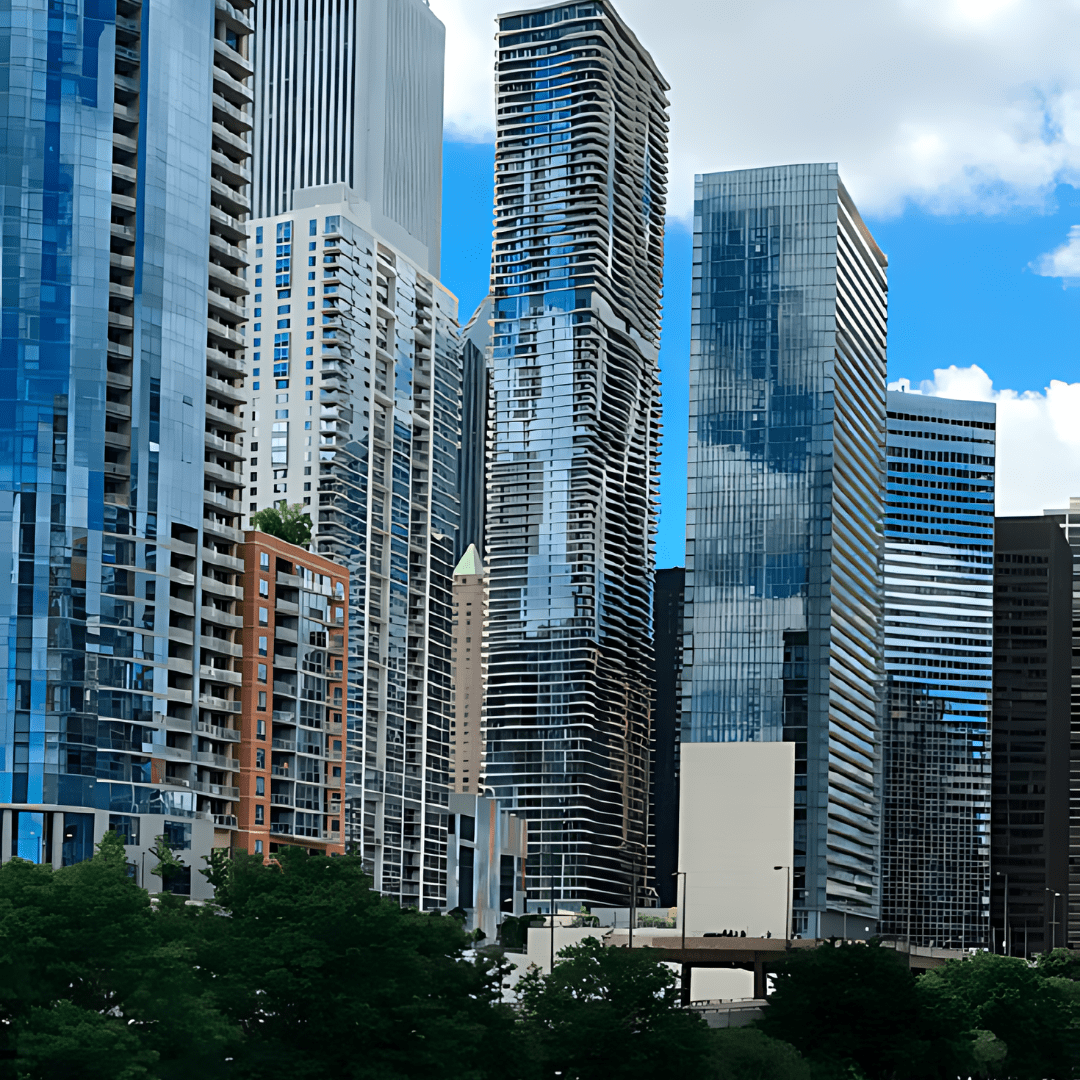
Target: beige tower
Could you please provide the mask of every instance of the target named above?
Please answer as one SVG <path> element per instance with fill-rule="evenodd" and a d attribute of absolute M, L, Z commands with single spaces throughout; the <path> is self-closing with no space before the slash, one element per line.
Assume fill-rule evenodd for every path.
<path fill-rule="evenodd" d="M 453 697 L 453 719 L 451 725 L 451 755 L 450 774 L 453 791 L 460 794 L 478 794 L 482 793 L 483 743 L 482 707 L 485 683 L 483 639 L 487 608 L 487 593 L 483 565 L 475 545 L 470 545 L 454 570 L 453 586 L 452 675 Z"/>

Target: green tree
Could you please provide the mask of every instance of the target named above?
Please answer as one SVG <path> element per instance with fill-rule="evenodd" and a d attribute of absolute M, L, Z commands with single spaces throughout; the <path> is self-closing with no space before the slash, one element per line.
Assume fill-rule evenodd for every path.
<path fill-rule="evenodd" d="M 306 546 L 310 541 L 312 529 L 312 522 L 309 514 L 304 511 L 301 504 L 287 505 L 283 503 L 279 506 L 275 506 L 263 509 L 252 515 L 252 524 L 258 529 L 270 535 L 299 546 Z"/>
<path fill-rule="evenodd" d="M 242 853 L 212 867 L 218 901 L 230 917 L 215 920 L 201 963 L 210 974 L 221 1009 L 245 1031 L 245 1047 L 237 1054 L 233 1075 L 242 1080 L 350 1078 L 467 1080 L 511 1076 L 513 1012 L 500 1003 L 503 966 L 493 958 L 464 959 L 470 940 L 453 918 L 403 909 L 373 890 L 359 858 L 311 856 L 297 847 L 276 852 L 272 863 Z"/>
<path fill-rule="evenodd" d="M 981 952 L 964 961 L 951 961 L 940 968 L 926 973 L 919 981 L 919 992 L 933 1008 L 951 1007 L 969 1014 L 971 1028 L 990 1033 L 1008 1050 L 1002 1058 L 999 1047 L 980 1063 L 984 1076 L 1026 1080 L 1071 1077 L 1076 1053 L 1076 1008 L 1071 995 L 1071 983 L 1056 976 L 1047 977 L 1022 959 Z M 989 1043 L 986 1050 L 994 1051 L 994 1045 Z M 1053 969 L 1049 963 L 1042 970 Z"/>
<path fill-rule="evenodd" d="M 919 993 L 914 979 L 894 950 L 875 943 L 823 945 L 813 949 L 793 950 L 774 978 L 775 987 L 764 1019 L 758 1025 L 765 1034 L 791 1044 L 813 1065 L 815 1077 L 860 1075 L 869 1080 L 893 1080 L 897 1078 L 953 1078 L 972 1065 L 970 1029 L 976 1025 L 958 1002 L 924 998 Z"/>
<path fill-rule="evenodd" d="M 715 1045 L 714 1068 L 714 1080 L 811 1080 L 810 1067 L 794 1047 L 767 1036 L 756 1028 L 746 1027 L 715 1031 L 713 1035 Z"/>
<path fill-rule="evenodd" d="M 534 1064 L 541 1078 L 560 1076 L 566 1080 L 622 1080 L 680 1078 L 707 1071 L 714 1046 L 708 1028 L 700 1017 L 679 1008 L 679 991 L 675 976 L 652 950 L 607 948 L 595 937 L 559 951 L 561 960 L 547 977 L 533 967 L 517 984 L 521 1004 L 523 1052 Z"/>
<path fill-rule="evenodd" d="M 108 832 L 91 860 L 55 871 L 16 858 L 0 866 L 0 1040 L 18 1056 L 4 1065 L 8 1076 L 22 1080 L 119 1078 L 133 1080 L 146 1076 L 164 1080 L 198 1074 L 207 1080 L 224 1074 L 225 1059 L 240 1035 L 216 1010 L 194 964 L 199 936 L 197 919 L 169 896 L 160 911 L 128 875 L 123 840 Z"/>

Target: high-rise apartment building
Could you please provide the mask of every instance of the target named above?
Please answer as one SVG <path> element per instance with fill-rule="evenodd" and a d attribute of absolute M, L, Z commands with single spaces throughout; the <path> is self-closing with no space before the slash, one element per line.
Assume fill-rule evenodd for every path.
<path fill-rule="evenodd" d="M 608 2 L 556 4 L 498 17 L 496 73 L 498 108 L 492 290 L 492 386 L 484 560 L 490 574 L 486 781 L 501 805 L 527 817 L 530 849 L 527 878 L 530 907 L 627 904 L 634 882 L 643 883 L 646 868 L 654 506 L 659 414 L 658 359 L 667 165 L 667 84 L 649 55 Z"/>
<path fill-rule="evenodd" d="M 992 948 L 1009 955 L 1030 956 L 1066 944 L 1069 903 L 1070 788 L 1073 571 L 1072 550 L 1060 527 L 1048 517 L 998 518 L 995 523 L 991 863 L 991 900 Z"/>
<path fill-rule="evenodd" d="M 923 947 L 989 947 L 991 777 L 990 772 L 994 573 L 995 405 L 890 391 L 887 396 L 887 494 L 885 524 L 885 667 L 889 682 L 883 733 L 881 932 Z"/>
<path fill-rule="evenodd" d="M 792 862 L 794 932 L 811 936 L 842 934 L 846 914 L 871 927 L 879 912 L 881 700 L 884 687 L 882 557 L 885 464 L 887 263 L 831 164 L 808 164 L 710 174 L 697 177 L 690 399 L 682 755 L 696 742 L 789 741 L 795 743 L 794 846 Z"/>
<path fill-rule="evenodd" d="M 238 639 L 240 504 L 244 359 L 242 337 L 250 116 L 247 0 L 153 4 L 121 0 L 115 5 L 44 8 L 16 2 L 3 29 L 4 196 L 5 320 L 0 332 L 3 463 L 0 467 L 0 567 L 6 702 L 0 726 L 1 853 L 59 865 L 88 857 L 106 828 L 123 832 L 138 876 L 156 835 L 168 835 L 188 862 L 231 839 L 236 769 L 231 735 L 240 703 L 233 647 Z M 192 893 L 209 891 L 203 878 L 189 874 Z"/>
<path fill-rule="evenodd" d="M 256 213 L 248 228 L 254 254 L 254 309 L 248 340 L 252 372 L 247 512 L 284 502 L 310 509 L 314 550 L 350 570 L 345 837 L 349 851 L 365 856 L 377 887 L 409 906 L 441 908 L 446 896 L 446 832 L 451 704 L 451 590 L 459 516 L 457 477 L 462 404 L 456 299 L 437 282 L 442 121 L 443 28 L 423 0 L 360 0 L 315 6 L 269 0 L 259 6 L 255 175 Z"/>
<path fill-rule="evenodd" d="M 476 547 L 471 545 L 454 569 L 451 662 L 453 705 L 450 739 L 450 778 L 453 791 L 459 794 L 479 795 L 483 793 L 484 727 L 482 714 L 485 683 L 484 635 L 487 612 L 487 591 L 484 568 Z"/>
<path fill-rule="evenodd" d="M 251 853 L 271 855 L 282 846 L 298 846 L 323 854 L 345 854 L 343 819 L 345 715 L 348 645 L 348 572 L 330 560 L 260 531 L 247 532 L 244 547 L 243 709 L 241 723 L 238 830 L 234 845 Z"/>
<path fill-rule="evenodd" d="M 1044 510 L 1044 515 L 1053 519 L 1061 528 L 1073 551 L 1073 666 L 1071 690 L 1071 759 L 1069 820 L 1070 824 L 1069 879 L 1069 895 L 1068 916 L 1064 917 L 1066 938 L 1057 940 L 1059 944 L 1066 943 L 1073 948 L 1080 946 L 1080 498 L 1072 497 L 1068 507 Z"/>

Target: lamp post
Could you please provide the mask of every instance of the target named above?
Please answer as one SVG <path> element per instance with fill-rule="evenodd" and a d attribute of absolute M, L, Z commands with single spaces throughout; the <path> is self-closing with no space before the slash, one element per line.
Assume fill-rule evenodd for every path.
<path fill-rule="evenodd" d="M 1008 905 L 1009 891 L 1009 879 L 1008 875 L 1000 871 L 996 871 L 995 876 L 1003 877 L 1005 885 L 1004 892 L 1003 923 L 1003 935 L 1004 955 L 1011 955 L 1011 946 L 1009 930 Z"/>
<path fill-rule="evenodd" d="M 791 893 L 791 867 L 787 865 L 778 865 L 773 867 L 774 871 L 783 870 L 787 871 L 786 881 L 787 883 L 786 893 L 785 918 L 785 935 L 786 941 L 790 944 L 792 934 L 791 917 L 792 896 Z"/>
<path fill-rule="evenodd" d="M 1058 924 L 1057 915 L 1057 898 L 1062 894 L 1047 887 L 1045 891 L 1052 894 L 1052 918 L 1049 923 L 1052 929 L 1051 946 L 1051 950 L 1056 948 L 1056 928 Z"/>
<path fill-rule="evenodd" d="M 680 910 L 680 919 L 682 932 L 681 939 L 681 946 L 684 951 L 686 947 L 686 910 L 687 888 L 687 872 L 677 871 L 671 875 L 677 877 L 681 876 L 683 880 L 683 901 Z"/>

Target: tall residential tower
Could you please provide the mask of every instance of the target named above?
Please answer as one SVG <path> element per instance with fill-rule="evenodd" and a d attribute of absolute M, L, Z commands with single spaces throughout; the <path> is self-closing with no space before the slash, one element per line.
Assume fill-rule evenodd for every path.
<path fill-rule="evenodd" d="M 492 389 L 484 559 L 490 576 L 485 780 L 502 807 L 527 817 L 529 833 L 527 884 L 530 907 L 627 904 L 634 881 L 643 882 L 646 870 L 654 506 L 659 413 L 658 360 L 667 169 L 667 83 L 632 32 L 606 1 L 555 5 L 499 16 L 497 40 L 497 133 L 493 289 Z"/>
<path fill-rule="evenodd" d="M 885 460 L 887 263 L 831 164 L 807 164 L 712 174 L 697 177 L 691 367 L 682 754 L 685 762 L 695 742 L 791 741 L 795 747 L 794 848 L 791 859 L 795 933 L 812 936 L 844 933 L 846 915 L 858 916 L 860 935 L 879 917 L 881 700 L 884 684 L 883 653 L 882 532 Z"/>
<path fill-rule="evenodd" d="M 249 338 L 252 373 L 248 512 L 281 503 L 301 504 L 311 512 L 314 549 L 350 571 L 345 838 L 349 851 L 364 855 L 378 888 L 409 906 L 441 908 L 446 898 L 446 842 L 451 694 L 452 581 L 459 519 L 458 470 L 462 401 L 456 299 L 437 281 L 441 170 L 443 27 L 423 0 L 349 0 L 339 3 L 260 0 L 257 30 L 255 213 L 248 232 L 254 251 L 254 308 Z M 285 697 L 273 710 L 292 715 Z M 296 842 L 280 831 L 276 843 Z"/>
<path fill-rule="evenodd" d="M 5 317 L 0 335 L 0 445 L 0 613 L 7 702 L 0 712 L 0 804 L 3 808 L 1 853 L 61 865 L 88 857 L 106 828 L 123 833 L 138 876 L 156 835 L 168 835 L 190 868 L 171 887 L 205 894 L 209 887 L 189 866 L 213 846 L 229 846 L 236 819 L 240 693 L 241 505 L 244 283 L 250 116 L 247 0 L 152 4 L 121 0 L 116 5 L 13 5 L 0 35 L 3 56 Z"/>
<path fill-rule="evenodd" d="M 888 392 L 888 485 L 885 524 L 885 665 L 889 682 L 884 726 L 881 931 L 921 946 L 990 947 L 990 748 L 993 630 L 995 405 L 892 391 Z"/>

